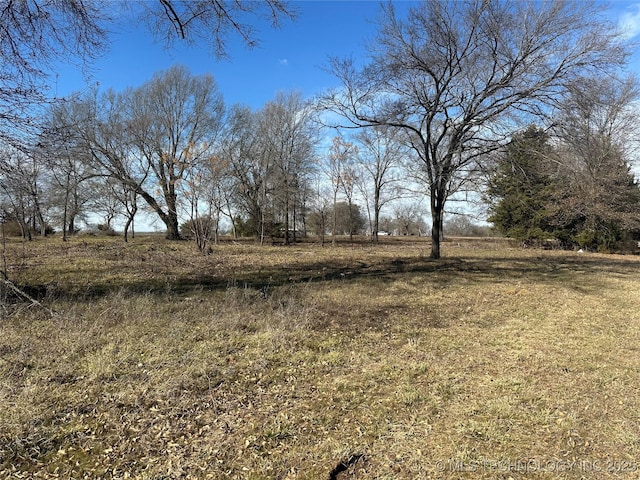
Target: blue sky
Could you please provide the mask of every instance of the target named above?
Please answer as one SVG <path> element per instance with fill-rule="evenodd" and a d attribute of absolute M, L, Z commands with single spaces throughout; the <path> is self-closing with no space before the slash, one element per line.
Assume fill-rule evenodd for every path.
<path fill-rule="evenodd" d="M 154 73 L 168 68 L 177 63 L 185 65 L 195 74 L 212 73 L 227 104 L 243 103 L 257 109 L 273 98 L 278 91 L 300 90 L 305 98 L 337 85 L 337 80 L 321 68 L 327 61 L 328 56 L 362 56 L 366 42 L 375 36 L 376 26 L 374 22 L 380 12 L 380 2 L 369 0 L 306 1 L 292 1 L 300 16 L 293 22 L 288 21 L 279 29 L 271 29 L 267 23 L 256 23 L 260 46 L 250 50 L 237 38 L 230 38 L 228 44 L 230 60 L 219 60 L 212 56 L 207 45 L 186 45 L 179 42 L 167 50 L 161 40 L 156 42 L 146 26 L 136 26 L 130 22 L 115 27 L 110 50 L 95 63 L 89 79 L 75 66 L 61 66 L 56 79 L 52 78 L 54 94 L 61 96 L 86 88 L 87 83 L 94 84 L 99 81 L 101 90 L 112 88 L 119 91 L 129 86 L 136 87 L 149 80 Z M 610 3 L 609 9 L 612 20 L 623 26 L 631 38 L 640 34 L 640 2 L 618 0 Z M 403 0 L 394 2 L 399 13 L 405 12 L 414 1 Z M 640 59 L 634 69 L 640 74 Z"/>
<path fill-rule="evenodd" d="M 162 41 L 156 41 L 146 27 L 133 28 L 123 25 L 111 37 L 112 42 L 110 50 L 94 64 L 90 78 L 85 78 L 77 67 L 63 66 L 59 69 L 54 90 L 56 95 L 63 96 L 85 88 L 87 83 L 99 82 L 101 90 L 112 88 L 119 91 L 129 86 L 136 87 L 150 79 L 154 72 L 164 70 L 177 63 L 187 66 L 193 74 L 212 73 L 227 104 L 241 103 L 259 109 L 279 91 L 299 90 L 306 98 L 338 84 L 336 79 L 321 69 L 329 56 L 341 57 L 362 54 L 365 42 L 375 35 L 376 27 L 372 22 L 379 13 L 380 5 L 378 1 L 361 0 L 357 1 L 297 1 L 292 3 L 300 14 L 294 22 L 288 21 L 279 29 L 273 29 L 265 22 L 256 23 L 259 46 L 249 50 L 239 39 L 231 37 L 228 41 L 230 60 L 219 60 L 210 54 L 207 45 L 186 45 L 178 42 L 167 51 Z M 408 8 L 412 1 L 397 2 L 399 11 Z"/>

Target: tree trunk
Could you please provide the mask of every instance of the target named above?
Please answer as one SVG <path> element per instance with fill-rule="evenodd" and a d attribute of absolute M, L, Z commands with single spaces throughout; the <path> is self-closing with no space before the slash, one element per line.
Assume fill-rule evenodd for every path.
<path fill-rule="evenodd" d="M 34 193 L 34 199 L 35 213 L 39 227 L 41 237 L 45 237 L 47 233 L 46 228 L 46 224 L 42 210 L 39 202 L 36 195 Z"/>
<path fill-rule="evenodd" d="M 68 226 L 67 233 L 71 236 L 75 234 L 75 214 L 74 216 L 73 214 L 69 216 L 68 222 Z"/>
<path fill-rule="evenodd" d="M 378 233 L 379 229 L 379 220 L 381 207 L 380 204 L 380 190 L 377 186 L 374 195 L 374 210 L 373 233 L 373 240 L 375 244 L 379 243 L 379 237 Z"/>
<path fill-rule="evenodd" d="M 288 186 L 285 182 L 285 204 L 284 221 L 285 219 L 284 227 L 285 231 L 284 232 L 284 245 L 290 245 L 289 224 L 289 197 Z"/>
<path fill-rule="evenodd" d="M 128 242 L 129 234 L 128 236 L 129 228 L 131 228 L 132 238 L 134 238 L 134 218 L 137 211 L 137 204 L 133 203 L 131 207 L 127 209 L 128 211 L 127 220 L 124 227 L 124 239 L 125 243 Z"/>
<path fill-rule="evenodd" d="M 166 234 L 166 238 L 170 240 L 180 240 L 181 238 L 179 231 L 179 226 L 175 204 L 175 199 L 173 203 L 168 201 L 168 212 L 165 212 L 155 199 L 154 197 L 144 190 L 140 190 L 138 192 L 147 203 L 155 212 L 163 222 L 167 229 Z M 171 203 L 173 204 L 173 209 L 171 204 Z"/>
<path fill-rule="evenodd" d="M 180 234 L 177 210 L 177 195 L 174 186 L 170 184 L 169 190 L 164 194 L 167 207 L 167 212 L 166 219 L 163 220 L 167 228 L 166 239 L 171 240 L 181 240 L 182 238 Z"/>
<path fill-rule="evenodd" d="M 442 194 L 437 190 L 439 189 L 435 186 L 431 188 L 431 201 L 430 201 L 432 220 L 432 229 L 431 236 L 432 242 L 430 258 L 435 259 L 439 259 L 441 255 L 440 250 L 440 245 L 442 232 L 444 203 Z"/>
<path fill-rule="evenodd" d="M 352 208 L 352 204 L 351 199 L 349 196 L 348 207 L 348 223 L 349 235 L 350 243 L 353 243 L 353 229 Z"/>
<path fill-rule="evenodd" d="M 214 221 L 214 243 L 215 245 L 219 245 L 220 241 L 219 235 L 220 215 L 220 209 L 217 209 Z"/>
<path fill-rule="evenodd" d="M 67 187 L 65 190 L 65 200 L 63 212 L 62 227 L 62 241 L 65 242 L 67 241 L 67 224 L 68 208 L 69 196 L 68 179 L 68 175 L 67 177 Z"/>
<path fill-rule="evenodd" d="M 165 224 L 167 229 L 165 238 L 169 240 L 181 240 L 182 238 L 180 234 L 179 228 L 179 224 L 176 212 L 170 212 L 166 217 Z"/>
<path fill-rule="evenodd" d="M 132 219 L 131 217 L 128 217 L 126 222 L 124 226 L 124 240 L 126 244 L 128 241 L 128 233 L 130 225 L 131 225 Z"/>
<path fill-rule="evenodd" d="M 337 201 L 337 191 L 334 190 L 333 203 L 333 216 L 332 237 L 332 245 L 336 246 L 336 239 L 337 219 L 337 213 L 336 209 Z"/>
<path fill-rule="evenodd" d="M 296 232 L 297 228 L 297 220 L 296 216 L 297 212 L 296 213 L 297 197 L 296 199 L 294 195 L 294 199 L 292 207 L 292 233 L 293 243 L 296 244 L 298 240 Z"/>

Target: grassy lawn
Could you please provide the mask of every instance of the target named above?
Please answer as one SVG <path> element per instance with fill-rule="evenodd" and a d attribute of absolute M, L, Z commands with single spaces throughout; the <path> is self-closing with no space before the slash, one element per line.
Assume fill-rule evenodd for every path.
<path fill-rule="evenodd" d="M 364 242 L 321 247 L 315 244 L 261 247 L 248 243 L 225 243 L 209 256 L 200 256 L 191 243 L 140 237 L 125 245 L 120 239 L 76 238 L 64 244 L 59 238 L 6 244 L 5 264 L 11 280 L 55 313 L 7 295 L 0 325 L 0 478 L 100 478 L 385 479 L 534 478 L 538 479 L 637 478 L 640 473 L 640 257 L 516 249 L 501 241 L 445 242 L 441 261 L 429 260 L 429 245 L 417 239 L 404 243 L 391 238 L 375 248 Z"/>

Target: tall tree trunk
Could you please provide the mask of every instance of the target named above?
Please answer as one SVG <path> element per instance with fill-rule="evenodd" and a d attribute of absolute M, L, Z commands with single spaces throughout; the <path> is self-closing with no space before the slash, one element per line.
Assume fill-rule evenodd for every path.
<path fill-rule="evenodd" d="M 43 237 L 46 236 L 46 224 L 38 198 L 37 194 L 34 193 L 33 196 L 34 200 L 35 214 L 40 231 L 40 235 Z"/>
<path fill-rule="evenodd" d="M 75 232 L 75 216 L 71 214 L 68 220 L 67 234 L 70 236 L 72 236 Z"/>
<path fill-rule="evenodd" d="M 353 227 L 352 210 L 352 206 L 351 197 L 349 197 L 348 206 L 348 223 L 349 235 L 350 243 L 353 243 Z"/>
<path fill-rule="evenodd" d="M 63 236 L 62 238 L 63 242 L 67 242 L 67 218 L 68 214 L 69 194 L 70 196 L 69 187 L 69 175 L 67 175 L 67 181 L 65 191 L 65 200 L 63 212 L 62 231 Z"/>
<path fill-rule="evenodd" d="M 131 207 L 127 209 L 127 220 L 124 227 L 124 241 L 128 243 L 128 237 L 129 237 L 128 233 L 130 228 L 132 233 L 132 238 L 134 238 L 134 234 L 133 225 L 135 215 L 137 212 L 137 205 L 134 203 Z"/>
<path fill-rule="evenodd" d="M 163 220 L 167 228 L 166 237 L 169 240 L 182 240 L 179 229 L 179 223 L 177 211 L 177 196 L 174 185 L 170 185 L 167 193 L 165 193 L 165 199 L 167 206 L 167 210 L 166 221 L 164 218 Z"/>
<path fill-rule="evenodd" d="M 379 237 L 378 233 L 379 227 L 379 220 L 381 207 L 380 204 L 380 190 L 377 186 L 374 195 L 374 220 L 373 231 L 374 235 L 373 239 L 375 244 L 379 243 Z"/>
<path fill-rule="evenodd" d="M 336 246 L 336 239 L 337 219 L 337 213 L 336 209 L 337 201 L 337 191 L 334 190 L 333 203 L 333 216 L 332 237 L 332 245 Z"/>
<path fill-rule="evenodd" d="M 132 219 L 131 217 L 127 217 L 127 220 L 124 226 L 124 240 L 126 244 L 128 241 L 128 233 L 130 225 L 131 225 Z"/>
<path fill-rule="evenodd" d="M 432 219 L 432 231 L 431 236 L 432 242 L 430 258 L 435 259 L 439 259 L 441 255 L 440 248 L 440 244 L 442 236 L 444 201 L 444 195 L 435 184 L 431 189 L 431 198 L 430 202 Z"/>
<path fill-rule="evenodd" d="M 296 216 L 297 212 L 296 210 L 297 200 L 294 196 L 294 201 L 292 207 L 292 225 L 293 243 L 296 244 L 298 239 L 297 238 L 297 218 Z"/>
<path fill-rule="evenodd" d="M 284 234 L 284 245 L 290 245 L 289 224 L 289 196 L 288 185 L 285 181 L 285 204 L 284 221 L 285 219 L 284 226 L 285 231 Z"/>

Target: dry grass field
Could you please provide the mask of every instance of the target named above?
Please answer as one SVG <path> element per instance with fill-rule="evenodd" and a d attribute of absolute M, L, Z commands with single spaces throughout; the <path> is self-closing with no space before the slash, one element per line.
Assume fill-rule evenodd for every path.
<path fill-rule="evenodd" d="M 201 257 L 191 243 L 140 237 L 127 244 L 116 238 L 75 238 L 65 244 L 57 237 L 25 244 L 14 240 L 6 244 L 5 267 L 13 281 L 43 306 L 22 302 L 6 291 L 0 323 L 0 478 L 125 479 L 462 479 L 466 478 L 607 479 L 640 477 L 640 257 L 518 249 L 500 241 L 455 241 L 444 244 L 442 260 L 429 260 L 429 244 L 388 240 L 381 246 L 342 243 L 336 247 L 307 244 L 285 247 L 230 242 Z"/>

